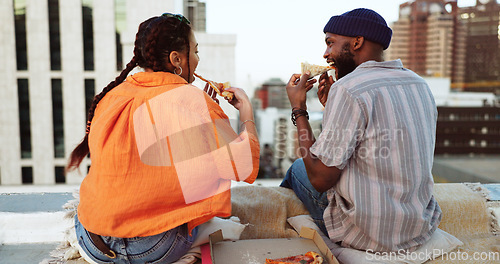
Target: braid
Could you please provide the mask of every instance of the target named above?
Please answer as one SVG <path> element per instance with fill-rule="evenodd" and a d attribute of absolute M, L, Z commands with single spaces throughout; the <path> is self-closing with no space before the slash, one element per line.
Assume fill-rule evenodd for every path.
<path fill-rule="evenodd" d="M 188 73 L 188 77 L 189 79 L 191 75 L 190 68 L 190 50 L 189 37 L 187 36 L 185 36 L 185 41 L 187 49 L 187 63 Z M 189 83 L 189 80 L 188 81 Z"/>
<path fill-rule="evenodd" d="M 122 83 L 126 78 L 129 73 L 136 67 L 137 63 L 135 57 L 127 64 L 126 67 L 117 78 L 106 86 L 103 91 L 94 97 L 92 104 L 89 110 L 87 121 L 86 132 L 84 137 L 81 143 L 74 149 L 70 155 L 69 161 L 65 171 L 71 171 L 77 169 L 81 163 L 83 159 L 89 152 L 88 138 L 90 130 L 91 123 L 94 116 L 95 108 L 96 110 L 97 105 L 104 96 L 115 87 Z"/>
<path fill-rule="evenodd" d="M 162 26 L 165 22 L 161 21 L 156 23 L 156 26 L 152 28 L 146 40 L 146 43 L 144 47 L 144 52 L 147 65 L 148 63 L 149 68 L 156 72 L 159 71 L 167 71 L 165 63 L 160 59 L 164 57 L 160 54 L 156 54 L 158 53 L 158 42 L 160 41 L 160 37 Z"/>
<path fill-rule="evenodd" d="M 116 77 L 114 81 L 110 82 L 99 94 L 94 97 L 92 104 L 89 110 L 88 117 L 88 121 L 91 122 L 93 118 L 95 110 L 97 106 L 97 105 L 104 96 L 110 91 L 117 86 L 123 82 L 131 71 L 136 67 L 137 63 L 135 57 L 126 65 L 126 67 L 121 73 L 118 77 Z"/>
<path fill-rule="evenodd" d="M 130 62 L 126 66 L 126 67 L 115 80 L 109 83 L 99 94 L 94 97 L 93 101 L 88 113 L 87 122 L 86 133 L 83 139 L 70 155 L 66 171 L 71 171 L 77 169 L 80 165 L 84 157 L 89 154 L 89 150 L 88 139 L 91 125 L 98 103 L 104 98 L 106 94 L 125 80 L 130 72 L 137 66 L 151 69 L 155 71 L 169 72 L 166 62 L 170 62 L 169 57 L 171 51 L 179 51 L 184 52 L 187 48 L 187 53 L 188 59 L 187 63 L 189 76 L 191 75 L 190 71 L 189 56 L 190 55 L 189 36 L 192 28 L 187 23 L 181 22 L 175 18 L 161 16 L 159 17 L 153 17 L 141 23 L 138 30 L 134 44 L 134 56 Z"/>

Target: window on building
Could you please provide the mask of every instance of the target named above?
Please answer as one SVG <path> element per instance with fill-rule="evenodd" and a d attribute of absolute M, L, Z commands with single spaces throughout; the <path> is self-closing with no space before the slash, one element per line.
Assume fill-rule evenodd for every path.
<path fill-rule="evenodd" d="M 95 94 L 95 80 L 93 79 L 85 79 L 85 112 L 87 115 L 92 104 Z"/>
<path fill-rule="evenodd" d="M 115 14 L 116 36 L 116 50 L 117 66 L 117 70 L 120 71 L 124 68 L 123 56 L 122 52 L 123 52 L 121 41 L 121 35 L 124 31 L 126 28 L 126 0 L 115 0 Z"/>
<path fill-rule="evenodd" d="M 63 110 L 62 85 L 62 79 L 52 79 L 52 106 L 53 120 L 53 124 L 54 158 L 65 158 L 64 141 L 64 133 Z"/>
<path fill-rule="evenodd" d="M 58 183 L 66 183 L 65 168 L 65 167 L 60 166 L 56 166 L 55 169 L 55 182 Z"/>
<path fill-rule="evenodd" d="M 22 167 L 22 184 L 33 184 L 33 171 L 32 167 Z"/>
<path fill-rule="evenodd" d="M 26 0 L 14 0 L 14 6 L 15 28 L 16 57 L 17 70 L 28 70 L 27 47 L 26 22 Z"/>
<path fill-rule="evenodd" d="M 32 157 L 31 136 L 30 108 L 29 89 L 28 79 L 18 79 L 18 97 L 19 119 L 20 132 L 21 154 L 21 159 L 28 159 Z"/>
<path fill-rule="evenodd" d="M 85 113 L 88 115 L 89 110 L 92 104 L 93 100 L 95 96 L 95 80 L 93 79 L 85 79 L 85 107 L 86 105 Z M 90 153 L 86 156 L 89 158 L 90 158 Z"/>
<path fill-rule="evenodd" d="M 116 59 L 117 59 L 116 63 L 116 67 L 117 71 L 122 71 L 124 67 L 123 56 L 122 54 L 123 52 L 121 41 L 121 34 L 118 32 L 116 32 Z"/>
<path fill-rule="evenodd" d="M 188 19 L 191 21 L 195 21 L 194 16 L 194 8 L 193 6 L 189 6 L 188 9 Z"/>
<path fill-rule="evenodd" d="M 82 0 L 82 7 L 83 29 L 83 35 L 84 69 L 86 71 L 94 71 L 94 49 L 93 26 L 93 17 L 92 0 Z"/>
<path fill-rule="evenodd" d="M 56 71 L 61 70 L 61 57 L 60 32 L 59 9 L 59 0 L 49 0 L 48 10 L 49 14 L 49 30 L 50 50 L 50 54 L 51 70 Z"/>

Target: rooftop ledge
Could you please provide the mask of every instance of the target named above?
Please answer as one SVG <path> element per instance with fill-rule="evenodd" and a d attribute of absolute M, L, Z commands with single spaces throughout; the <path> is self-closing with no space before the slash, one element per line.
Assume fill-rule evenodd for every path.
<path fill-rule="evenodd" d="M 60 242 L 64 240 L 64 230 L 73 223 L 64 218 L 65 211 L 61 208 L 64 204 L 73 199 L 72 193 L 79 188 L 75 185 L 33 186 L 0 186 L 0 258 L 3 263 L 38 263 L 49 256 L 50 252 L 55 249 Z M 469 229 L 464 222 L 469 221 L 471 226 L 476 226 L 479 220 L 475 219 L 477 214 L 477 210 L 483 211 L 489 226 L 484 228 L 494 235 L 498 235 L 498 216 L 500 216 L 500 184 L 460 183 L 436 183 L 435 188 L 435 195 L 443 211 L 443 218 L 440 228 L 456 236 L 461 240 L 470 238 L 477 228 Z M 259 179 L 253 185 L 268 187 L 278 186 L 282 179 Z M 468 196 L 464 194 L 463 186 L 473 194 L 475 200 L 480 199 L 484 209 L 477 209 L 481 207 L 473 204 Z M 249 186 L 245 183 L 235 183 L 232 187 Z"/>

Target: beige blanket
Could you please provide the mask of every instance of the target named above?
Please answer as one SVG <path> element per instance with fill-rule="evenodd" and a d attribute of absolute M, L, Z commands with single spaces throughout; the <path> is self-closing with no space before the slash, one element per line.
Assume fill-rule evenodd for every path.
<path fill-rule="evenodd" d="M 491 232 L 494 224 L 488 211 L 485 197 L 463 184 L 436 184 L 434 194 L 443 211 L 443 218 L 439 228 L 455 236 L 465 244 L 454 251 L 471 256 L 477 252 L 485 254 L 500 254 L 500 239 Z M 241 239 L 281 238 L 298 237 L 297 233 L 287 222 L 287 218 L 308 213 L 302 203 L 292 191 L 285 188 L 275 187 L 244 186 L 232 188 L 232 214 L 240 218 L 242 224 L 249 224 L 242 233 Z M 63 245 L 63 250 L 53 256 L 53 258 L 43 263 L 69 263 L 74 264 L 87 263 L 80 259 L 66 262 L 64 256 L 70 245 Z M 459 261 L 451 261 L 439 258 L 428 263 L 499 263 L 495 260 Z M 77 201 L 65 205 L 70 212 L 76 208 Z"/>
<path fill-rule="evenodd" d="M 460 262 L 463 263 L 499 263 L 500 249 L 500 237 L 496 236 L 492 233 L 495 223 L 487 207 L 487 203 L 485 197 L 478 192 L 474 192 L 472 189 L 461 183 L 450 183 L 446 184 L 435 184 L 434 194 L 443 212 L 443 217 L 439 227 L 443 230 L 453 235 L 462 241 L 464 245 L 457 248 L 454 252 L 461 252 L 460 255 L 473 257 L 476 256 L 484 259 L 471 260 Z M 451 263 L 444 256 L 429 263 Z M 455 256 L 449 254 L 448 259 Z"/>
<path fill-rule="evenodd" d="M 249 224 L 242 234 L 240 239 L 282 238 L 298 237 L 298 233 L 287 223 L 287 218 L 299 215 L 308 214 L 308 212 L 292 190 L 285 188 L 277 187 L 242 186 L 244 187 L 236 187 L 232 189 L 232 214 L 240 218 L 241 224 Z"/>
<path fill-rule="evenodd" d="M 470 260 L 458 263 L 497 263 L 500 255 L 500 238 L 492 233 L 492 219 L 488 210 L 485 197 L 463 184 L 457 183 L 455 184 L 436 184 L 434 194 L 443 212 L 443 217 L 439 228 L 453 235 L 462 241 L 464 245 L 458 248 L 453 252 L 472 257 L 476 254 L 482 254 L 483 260 Z M 289 237 L 295 237 L 299 235 L 287 224 L 286 219 L 293 216 L 308 213 L 294 193 L 288 189 L 277 187 L 267 187 L 245 186 L 233 189 L 232 197 L 233 215 L 238 216 L 242 223 L 250 223 L 242 235 L 242 239 Z M 448 259 L 441 257 L 427 263 L 456 263 L 458 262 L 449 260 L 452 255 L 448 255 Z M 490 258 L 484 254 L 493 254 Z M 494 260 L 495 253 L 497 261 Z"/>

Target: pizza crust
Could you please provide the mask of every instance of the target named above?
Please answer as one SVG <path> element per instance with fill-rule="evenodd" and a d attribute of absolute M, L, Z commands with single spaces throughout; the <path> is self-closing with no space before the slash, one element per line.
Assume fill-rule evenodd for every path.
<path fill-rule="evenodd" d="M 308 252 L 304 255 L 308 256 L 308 255 L 313 257 L 314 261 L 310 263 L 313 264 L 322 264 L 323 262 L 323 258 L 317 253 L 313 251 L 309 251 L 311 252 Z"/>
<path fill-rule="evenodd" d="M 320 75 L 330 70 L 336 69 L 334 67 L 328 66 L 323 66 L 312 64 L 310 64 L 306 62 L 302 62 L 301 65 L 301 73 L 303 74 L 307 72 L 308 70 L 310 73 L 309 79 L 310 78 L 312 78 L 318 75 Z"/>
<path fill-rule="evenodd" d="M 227 100 L 230 101 L 233 99 L 234 95 L 232 92 L 226 91 L 224 90 L 232 86 L 228 83 L 230 82 L 220 83 L 206 79 L 195 73 L 194 74 L 195 76 L 202 80 L 206 82 L 215 90 L 217 94 L 223 97 Z"/>
<path fill-rule="evenodd" d="M 310 251 L 302 255 L 297 255 L 283 258 L 271 259 L 267 259 L 266 257 L 266 264 L 322 264 L 323 262 L 323 258 L 317 253 L 313 251 Z"/>
<path fill-rule="evenodd" d="M 233 99 L 234 95 L 232 92 L 226 91 L 224 90 L 231 87 L 230 82 L 226 82 L 222 84 L 221 93 L 219 94 L 229 101 L 231 101 Z"/>

